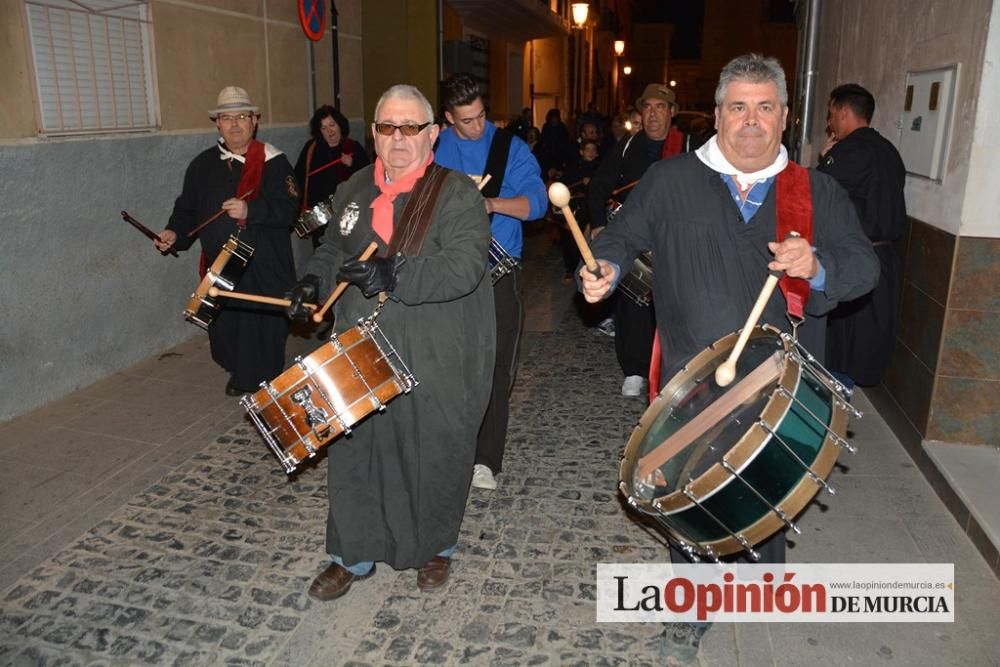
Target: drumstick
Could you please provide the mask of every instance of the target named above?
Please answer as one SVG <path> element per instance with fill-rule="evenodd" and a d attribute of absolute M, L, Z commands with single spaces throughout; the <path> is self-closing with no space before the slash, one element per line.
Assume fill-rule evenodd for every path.
<path fill-rule="evenodd" d="M 601 272 L 580 229 L 573 213 L 569 206 L 570 196 L 569 189 L 562 183 L 557 181 L 552 183 L 548 191 L 549 198 L 553 205 L 560 209 L 579 249 L 587 269 L 597 278 L 601 278 Z"/>
<path fill-rule="evenodd" d="M 150 230 L 124 210 L 122 210 L 121 213 L 122 219 L 131 225 L 148 238 L 157 242 L 163 243 L 162 238 L 158 235 Z M 171 247 L 164 251 L 178 258 L 178 255 L 175 249 Z"/>
<path fill-rule="evenodd" d="M 228 291 L 219 289 L 214 286 L 208 289 L 208 295 L 214 298 L 219 297 L 223 297 L 272 305 L 286 307 L 293 303 L 287 299 L 271 297 L 246 293 Z M 315 309 L 319 306 L 309 303 L 302 303 L 303 306 L 309 309 Z"/>
<path fill-rule="evenodd" d="M 491 179 L 491 174 L 485 174 L 477 184 L 477 188 L 480 192 Z"/>
<path fill-rule="evenodd" d="M 643 479 L 723 419 L 739 406 L 743 404 L 780 376 L 782 367 L 782 359 L 779 352 L 775 353 L 672 435 L 638 461 L 638 478 Z"/>
<path fill-rule="evenodd" d="M 321 322 L 324 316 L 327 311 L 346 289 L 350 283 L 346 282 L 340 282 L 323 305 L 317 312 L 313 314 L 313 321 L 317 323 Z M 358 259 L 361 261 L 366 261 L 375 253 L 378 248 L 377 242 L 372 241 Z"/>
<path fill-rule="evenodd" d="M 721 388 L 729 385 L 736 376 L 736 364 L 753 328 L 756 324 L 772 293 L 779 280 L 779 275 L 771 273 L 768 277 L 761 292 L 750 313 L 737 341 L 726 360 L 715 369 L 715 381 Z"/>
<path fill-rule="evenodd" d="M 638 184 L 641 180 L 637 179 L 612 191 L 609 196 L 613 198 L 613 197 L 620 193 L 630 189 Z M 609 197 L 609 204 L 611 200 Z"/>
<path fill-rule="evenodd" d="M 221 209 L 209 218 L 187 233 L 187 238 L 192 238 L 205 227 L 217 219 L 226 212 L 224 208 Z M 254 190 L 250 189 L 242 195 L 237 198 L 243 200 L 253 194 Z"/>

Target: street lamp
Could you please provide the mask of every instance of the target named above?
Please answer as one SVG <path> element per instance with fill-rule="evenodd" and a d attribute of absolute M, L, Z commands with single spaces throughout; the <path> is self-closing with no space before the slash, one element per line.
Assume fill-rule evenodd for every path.
<path fill-rule="evenodd" d="M 623 74 L 627 76 L 629 76 L 632 72 L 632 67 L 628 65 L 627 65 L 623 67 Z"/>
<path fill-rule="evenodd" d="M 614 51 L 617 57 L 621 57 L 624 53 L 625 48 L 625 44 L 624 40 L 614 40 Z"/>
<path fill-rule="evenodd" d="M 585 2 L 579 2 L 575 3 L 572 3 L 572 14 L 573 20 L 577 27 L 582 27 L 587 21 L 589 10 L 589 3 Z"/>

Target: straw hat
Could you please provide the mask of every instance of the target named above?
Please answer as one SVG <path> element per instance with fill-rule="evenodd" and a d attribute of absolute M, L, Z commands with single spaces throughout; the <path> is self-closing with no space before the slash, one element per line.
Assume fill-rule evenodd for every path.
<path fill-rule="evenodd" d="M 658 99 L 668 102 L 675 111 L 678 106 L 676 100 L 676 96 L 673 90 L 663 84 L 657 83 L 651 83 L 646 86 L 642 95 L 636 100 L 636 108 L 641 110 L 644 100 L 649 99 Z"/>
<path fill-rule="evenodd" d="M 254 105 L 245 89 L 235 86 L 227 86 L 221 90 L 218 95 L 216 107 L 208 112 L 211 119 L 216 119 L 218 115 L 226 112 L 237 111 L 249 111 L 256 115 L 259 111 L 259 107 Z"/>

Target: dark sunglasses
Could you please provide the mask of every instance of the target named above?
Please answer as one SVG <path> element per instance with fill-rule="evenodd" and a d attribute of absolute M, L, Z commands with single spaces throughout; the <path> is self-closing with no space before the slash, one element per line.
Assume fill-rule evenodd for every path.
<path fill-rule="evenodd" d="M 389 123 L 374 123 L 375 131 L 384 136 L 392 136 L 398 128 L 403 136 L 411 137 L 415 136 L 433 123 L 426 122 L 422 124 L 412 124 L 396 125 Z"/>

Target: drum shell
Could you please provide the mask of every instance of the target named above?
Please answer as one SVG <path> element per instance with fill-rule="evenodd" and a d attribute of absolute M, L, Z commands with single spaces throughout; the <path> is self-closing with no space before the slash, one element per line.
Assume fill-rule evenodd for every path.
<path fill-rule="evenodd" d="M 643 252 L 635 259 L 631 270 L 623 276 L 619 282 L 618 289 L 640 306 L 648 306 L 652 301 L 653 260 L 651 252 Z"/>
<path fill-rule="evenodd" d="M 332 209 L 329 203 L 325 201 L 321 201 L 311 208 L 299 215 L 293 227 L 295 232 L 300 238 L 304 238 L 317 230 L 326 226 L 333 215 Z"/>
<path fill-rule="evenodd" d="M 411 387 L 397 372 L 368 332 L 358 326 L 338 335 L 306 357 L 299 359 L 281 374 L 245 400 L 244 405 L 266 428 L 265 437 L 272 438 L 287 472 L 346 432 L 368 415 L 382 408 L 391 400 Z M 302 389 L 307 389 L 311 405 L 325 413 L 325 420 L 320 424 L 311 423 L 306 408 L 294 398 Z"/>
<path fill-rule="evenodd" d="M 211 287 L 215 287 L 220 290 L 232 291 L 241 279 L 254 252 L 252 247 L 233 236 L 229 238 L 193 293 L 184 311 L 185 319 L 206 330 L 221 310 L 221 304 L 208 294 Z"/>

